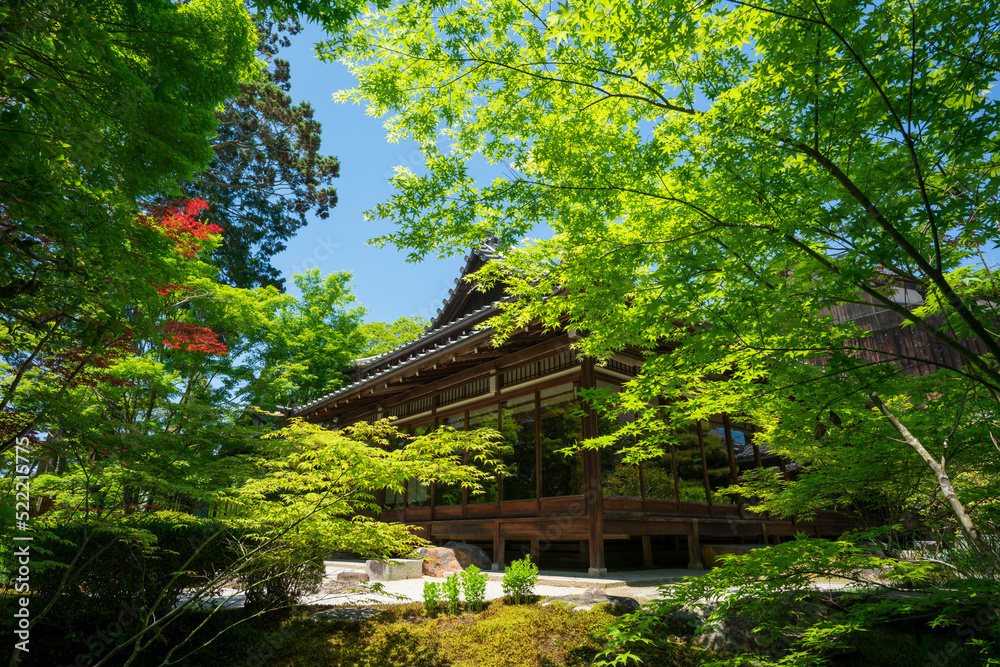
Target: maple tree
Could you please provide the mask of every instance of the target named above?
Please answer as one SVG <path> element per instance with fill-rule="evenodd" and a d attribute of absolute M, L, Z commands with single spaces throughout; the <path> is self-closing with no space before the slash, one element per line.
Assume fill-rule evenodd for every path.
<path fill-rule="evenodd" d="M 149 224 L 151 208 L 142 209 L 141 199 L 177 190 L 177 182 L 203 167 L 211 157 L 210 138 L 216 125 L 214 108 L 236 89 L 239 82 L 259 75 L 252 21 L 241 3 L 230 0 L 198 0 L 189 3 L 153 2 L 54 3 L 38 0 L 0 5 L 0 70 L 0 243 L 1 411 L 14 407 L 31 417 L 18 432 L 27 432 L 35 421 L 114 345 L 137 332 L 128 321 L 132 310 L 151 299 L 162 285 L 183 283 L 177 264 L 164 254 L 175 242 Z M 215 231 L 196 225 L 170 231 L 189 245 L 181 253 L 194 251 L 206 240 L 193 235 Z M 13 447 L 13 434 L 6 433 L 0 451 Z M 186 225 L 186 212 L 165 225 Z"/>
<path fill-rule="evenodd" d="M 494 322 L 500 337 L 532 321 L 586 331 L 577 349 L 602 361 L 626 345 L 651 352 L 663 341 L 678 346 L 670 355 L 647 358 L 642 374 L 607 406 L 640 417 L 620 435 L 635 460 L 661 454 L 679 425 L 724 412 L 758 427 L 757 442 L 804 466 L 798 482 L 768 471 L 744 479 L 743 493 L 776 514 L 807 514 L 822 506 L 879 506 L 891 521 L 913 506 L 940 530 L 953 526 L 1000 568 L 988 536 L 998 529 L 1000 352 L 995 266 L 982 254 L 998 241 L 995 211 L 1000 197 L 995 145 L 1000 107 L 990 91 L 1000 70 L 996 7 L 924 0 L 863 5 L 825 1 L 701 4 L 687 0 L 642 3 L 491 0 L 481 3 L 375 5 L 319 48 L 350 66 L 360 83 L 338 99 L 367 104 L 371 115 L 386 116 L 389 139 L 419 142 L 425 160 L 421 170 L 399 169 L 391 198 L 368 213 L 398 226 L 378 243 L 397 245 L 415 259 L 496 237 L 505 249 L 503 263 L 490 263 L 478 278 L 487 283 L 504 282 L 517 297 Z M 928 346 L 945 348 L 960 361 L 888 348 L 858 321 L 833 321 L 831 310 L 844 305 L 864 305 L 891 317 Z M 540 223 L 552 227 L 552 238 L 520 243 Z M 478 180 L 472 166 L 494 165 L 498 178 Z M 903 364 L 933 366 L 932 374 L 902 372 Z M 606 447 L 612 436 L 589 443 Z"/>
<path fill-rule="evenodd" d="M 225 355 L 228 351 L 227 347 L 219 341 L 218 335 L 209 328 L 188 323 L 169 321 L 162 324 L 162 329 L 166 337 L 162 342 L 166 347 L 181 350 L 211 354 Z"/>
<path fill-rule="evenodd" d="M 152 215 L 140 217 L 142 222 L 158 230 L 161 234 L 175 243 L 174 251 L 187 258 L 192 258 L 203 248 L 200 242 L 208 240 L 212 235 L 220 235 L 223 230 L 218 225 L 201 223 L 196 217 L 199 213 L 209 208 L 208 203 L 201 199 L 192 199 L 182 203 L 162 204 L 154 207 Z"/>

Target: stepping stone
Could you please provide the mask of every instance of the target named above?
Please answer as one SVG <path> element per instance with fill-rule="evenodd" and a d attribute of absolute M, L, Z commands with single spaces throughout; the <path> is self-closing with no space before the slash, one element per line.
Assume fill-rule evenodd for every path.
<path fill-rule="evenodd" d="M 366 560 L 366 573 L 370 581 L 394 581 L 404 579 L 419 579 L 423 576 L 421 559 L 392 559 L 386 561 Z"/>
<path fill-rule="evenodd" d="M 367 582 L 369 581 L 369 577 L 366 573 L 358 571 L 344 571 L 337 573 L 335 580 L 340 583 L 353 584 Z"/>

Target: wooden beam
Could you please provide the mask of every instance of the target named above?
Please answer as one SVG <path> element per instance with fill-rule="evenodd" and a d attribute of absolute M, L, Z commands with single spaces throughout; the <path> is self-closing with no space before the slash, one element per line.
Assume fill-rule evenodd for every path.
<path fill-rule="evenodd" d="M 398 396 L 393 400 L 386 403 L 387 408 L 411 401 L 429 394 L 458 385 L 481 376 L 489 375 L 491 371 L 500 371 L 538 358 L 547 356 L 561 348 L 568 347 L 569 343 L 564 333 L 554 338 L 510 354 L 495 360 L 480 364 L 440 379 L 422 385 L 416 390 Z"/>
<path fill-rule="evenodd" d="M 542 471 L 543 463 L 541 449 L 541 441 L 540 414 L 541 410 L 540 405 L 540 392 L 536 389 L 534 392 L 534 431 L 535 453 L 535 460 L 536 512 L 540 513 L 541 507 L 541 498 L 543 493 L 542 482 Z"/>
<path fill-rule="evenodd" d="M 604 544 L 604 524 L 603 493 L 600 466 L 600 456 L 596 450 L 583 451 L 584 463 L 584 485 L 588 524 L 589 565 L 588 574 L 595 577 L 607 575 Z M 581 368 L 581 386 L 586 389 L 596 387 L 596 380 L 593 358 L 584 358 Z M 584 439 L 598 436 L 598 423 L 596 413 L 588 406 L 585 410 L 582 435 Z"/>
<path fill-rule="evenodd" d="M 688 542 L 688 556 L 689 560 L 688 565 L 688 569 L 703 569 L 703 565 L 701 559 L 701 553 L 699 531 L 698 520 L 692 520 L 689 525 Z"/>
<path fill-rule="evenodd" d="M 505 542 L 500 530 L 500 520 L 494 521 L 493 536 L 493 558 L 492 571 L 503 571 L 505 567 Z"/>

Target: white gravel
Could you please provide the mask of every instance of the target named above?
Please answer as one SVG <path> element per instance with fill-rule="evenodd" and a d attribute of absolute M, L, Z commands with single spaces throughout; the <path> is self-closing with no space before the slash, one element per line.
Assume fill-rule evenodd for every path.
<path fill-rule="evenodd" d="M 344 605 L 387 604 L 423 601 L 424 582 L 442 583 L 446 579 L 426 576 L 420 578 L 383 582 L 379 582 L 385 594 L 376 593 L 372 587 L 374 582 L 367 584 L 342 585 L 343 589 L 335 583 L 338 572 L 354 570 L 328 568 L 324 588 L 332 591 L 306 595 L 301 600 L 301 604 L 312 605 Z M 214 606 L 220 604 L 227 607 L 238 607 L 244 604 L 244 595 L 233 589 L 223 589 L 222 596 L 206 600 L 203 604 Z M 534 594 L 546 597 L 583 593 L 587 587 L 576 587 L 539 585 L 534 588 Z M 486 585 L 486 599 L 490 600 L 504 597 L 500 581 L 488 581 Z"/>

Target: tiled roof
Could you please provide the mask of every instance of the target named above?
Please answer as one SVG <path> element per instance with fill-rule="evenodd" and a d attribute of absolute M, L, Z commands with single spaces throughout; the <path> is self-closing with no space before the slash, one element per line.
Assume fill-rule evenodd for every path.
<path fill-rule="evenodd" d="M 471 268 L 477 259 L 484 263 L 489 262 L 504 262 L 503 255 L 499 247 L 498 240 L 492 237 L 484 241 L 480 246 L 464 257 L 465 264 L 460 269 L 460 274 L 454 281 L 456 287 L 449 290 L 449 297 L 442 300 L 442 306 L 437 309 L 436 318 L 426 327 L 426 332 L 430 333 L 441 325 L 440 321 L 446 310 L 448 305 L 460 291 L 459 286 L 467 274 L 471 272 Z"/>
<path fill-rule="evenodd" d="M 453 346 L 464 341 L 481 332 L 470 329 L 479 321 L 496 312 L 496 302 L 472 312 L 455 321 L 420 336 L 416 339 L 383 354 L 369 359 L 362 368 L 362 376 L 358 380 L 307 404 L 294 409 L 291 416 L 299 416 L 328 401 L 343 396 L 372 383 L 379 378 L 385 377 L 423 360 L 431 354 Z M 363 370 L 379 366 L 379 361 L 400 354 L 408 349 L 412 349 L 410 354 L 374 372 L 367 372 Z M 426 343 L 427 339 L 441 334 L 453 330 L 453 334 L 432 346 Z"/>
<path fill-rule="evenodd" d="M 333 392 L 292 410 L 291 415 L 298 416 L 310 411 L 319 405 L 350 393 L 378 379 L 425 359 L 428 355 L 464 341 L 476 333 L 470 328 L 496 311 L 497 300 L 445 324 L 439 321 L 448 303 L 456 297 L 458 289 L 450 289 L 449 297 L 437 311 L 437 318 L 417 338 L 384 353 L 356 360 L 360 379 Z M 464 258 L 465 263 L 454 283 L 459 284 L 477 259 L 483 262 L 503 261 L 496 239 L 490 238 Z M 439 337 L 450 332 L 448 337 L 430 347 L 428 339 Z M 378 370 L 373 370 L 397 355 L 399 358 Z M 410 355 L 400 356 L 409 350 Z"/>

